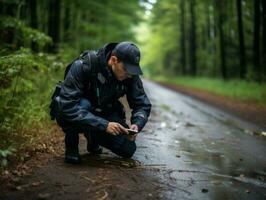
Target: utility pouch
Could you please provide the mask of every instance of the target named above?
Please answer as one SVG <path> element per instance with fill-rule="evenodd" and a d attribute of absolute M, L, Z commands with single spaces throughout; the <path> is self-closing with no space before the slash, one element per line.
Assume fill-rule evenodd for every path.
<path fill-rule="evenodd" d="M 60 93 L 62 85 L 62 81 L 59 81 L 56 85 L 56 86 L 51 98 L 51 102 L 49 107 L 50 109 L 50 114 L 51 120 L 54 120 L 56 117 L 58 110 L 57 112 L 56 103 L 56 97 L 58 97 Z"/>

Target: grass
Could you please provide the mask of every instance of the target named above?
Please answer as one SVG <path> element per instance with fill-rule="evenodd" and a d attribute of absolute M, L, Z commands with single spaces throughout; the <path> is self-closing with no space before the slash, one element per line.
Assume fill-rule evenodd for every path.
<path fill-rule="evenodd" d="M 63 52 L 60 54 L 51 55 L 43 53 L 34 54 L 28 49 L 21 49 L 21 50 L 5 55 L 0 55 L 0 81 L 2 80 L 0 87 L 1 98 L 0 99 L 0 168 L 0 172 L 8 167 L 12 162 L 23 161 L 25 156 L 24 151 L 35 151 L 39 143 L 43 143 L 42 139 L 54 133 L 50 132 L 54 122 L 50 121 L 49 110 L 49 106 L 52 94 L 55 84 L 58 80 L 62 80 L 63 74 L 66 64 L 65 59 L 61 57 L 68 55 L 68 52 Z"/>
<path fill-rule="evenodd" d="M 248 82 L 248 81 L 233 79 L 235 80 L 224 80 L 217 78 L 195 77 L 169 77 L 160 76 L 153 78 L 154 80 L 183 86 L 192 88 L 201 89 L 215 94 L 232 98 L 238 100 L 247 102 L 251 102 L 259 104 L 266 105 L 266 84 L 261 84 L 254 82 Z"/>

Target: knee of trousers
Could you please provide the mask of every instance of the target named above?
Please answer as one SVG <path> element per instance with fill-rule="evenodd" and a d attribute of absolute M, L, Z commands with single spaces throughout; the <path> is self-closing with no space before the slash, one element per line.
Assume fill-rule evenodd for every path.
<path fill-rule="evenodd" d="M 136 148 L 136 143 L 133 141 L 125 140 L 121 145 L 117 153 L 118 155 L 123 157 L 126 158 L 131 158 L 134 154 L 136 150 L 137 146 Z"/>

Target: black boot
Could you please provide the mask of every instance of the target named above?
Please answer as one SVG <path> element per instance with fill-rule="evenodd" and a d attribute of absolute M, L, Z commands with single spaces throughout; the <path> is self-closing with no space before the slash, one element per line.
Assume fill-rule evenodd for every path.
<path fill-rule="evenodd" d="M 90 153 L 99 155 L 103 153 L 103 149 L 98 145 L 93 148 L 92 149 L 89 145 L 89 148 L 87 144 L 87 151 Z"/>
<path fill-rule="evenodd" d="M 79 145 L 79 137 L 78 133 L 66 133 L 65 136 L 65 161 L 66 163 L 77 164 L 81 163 L 81 158 L 79 154 L 78 143 Z"/>
<path fill-rule="evenodd" d="M 99 144 L 96 143 L 94 138 L 91 135 L 91 133 L 84 133 L 85 138 L 86 136 L 87 142 L 87 150 L 89 153 L 96 154 L 102 154 L 103 150 L 99 145 Z"/>

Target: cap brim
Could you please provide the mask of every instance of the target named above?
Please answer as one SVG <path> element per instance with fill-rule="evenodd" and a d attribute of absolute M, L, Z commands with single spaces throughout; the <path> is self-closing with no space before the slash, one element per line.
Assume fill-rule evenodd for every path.
<path fill-rule="evenodd" d="M 127 71 L 129 75 L 142 75 L 143 73 L 139 65 L 135 65 L 128 63 L 124 63 L 126 71 Z"/>

